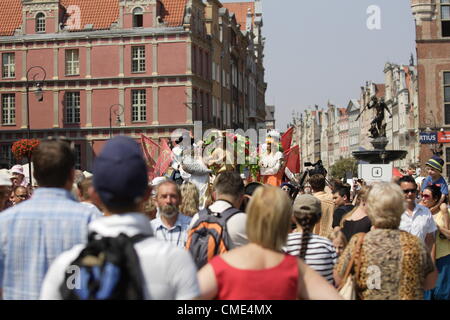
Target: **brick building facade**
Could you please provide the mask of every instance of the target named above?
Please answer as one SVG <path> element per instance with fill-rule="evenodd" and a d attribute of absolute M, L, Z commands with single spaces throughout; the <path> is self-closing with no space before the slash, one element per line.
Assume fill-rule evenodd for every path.
<path fill-rule="evenodd" d="M 418 77 L 418 97 L 419 119 L 419 131 L 424 131 L 428 128 L 434 131 L 450 131 L 450 11 L 450 2 L 442 0 L 411 0 L 412 12 L 415 20 L 416 28 L 417 67 Z M 423 166 L 434 151 L 442 151 L 437 146 L 421 145 L 419 156 L 420 162 Z M 446 143 L 442 147 L 443 157 L 446 162 L 444 170 L 444 175 L 448 177 L 450 173 L 450 144 Z"/>
<path fill-rule="evenodd" d="M 0 50 L 2 65 L 0 84 L 2 119 L 0 130 L 1 165 L 11 166 L 10 146 L 16 140 L 27 136 L 29 126 L 32 138 L 44 138 L 50 135 L 62 135 L 74 139 L 80 168 L 89 170 L 93 159 L 111 135 L 122 134 L 137 138 L 143 133 L 157 141 L 178 128 L 192 129 L 195 121 L 202 121 L 203 129 L 214 127 L 223 129 L 238 127 L 246 129 L 264 121 L 265 95 L 264 69 L 263 65 L 262 12 L 255 10 L 254 3 L 246 4 L 254 11 L 246 12 L 251 22 L 242 30 L 236 15 L 229 11 L 217 0 L 139 0 L 132 1 L 118 0 L 93 1 L 80 0 L 5 0 L 0 3 Z M 42 99 L 36 99 L 33 93 L 38 90 L 37 83 L 42 90 Z M 28 108 L 26 90 L 27 76 L 30 90 Z M 246 123 L 246 118 L 254 112 L 254 121 Z"/>

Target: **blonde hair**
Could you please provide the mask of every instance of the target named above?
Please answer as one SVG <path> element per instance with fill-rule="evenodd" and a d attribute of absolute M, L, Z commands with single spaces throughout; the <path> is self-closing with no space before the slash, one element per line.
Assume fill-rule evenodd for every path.
<path fill-rule="evenodd" d="M 212 192 L 212 184 L 208 183 L 208 186 L 205 193 L 205 201 L 204 206 L 205 208 L 208 207 L 214 203 Z"/>
<path fill-rule="evenodd" d="M 187 216 L 193 217 L 199 210 L 199 192 L 197 187 L 192 183 L 188 182 L 182 184 L 180 188 L 181 194 L 181 199 L 182 199 L 180 207 L 180 212 Z"/>
<path fill-rule="evenodd" d="M 341 229 L 344 227 L 344 222 L 353 214 L 355 210 L 357 210 L 359 206 L 363 205 L 367 202 L 368 196 L 372 187 L 372 186 L 363 185 L 359 191 L 356 196 L 358 198 L 357 205 L 349 212 L 342 217 L 339 225 Z"/>
<path fill-rule="evenodd" d="M 400 187 L 396 184 L 384 182 L 381 182 L 374 185 L 369 193 L 367 200 L 367 214 L 372 223 L 372 225 L 378 228 L 389 229 L 397 229 L 400 224 L 401 216 L 405 210 L 404 195 Z"/>
<path fill-rule="evenodd" d="M 272 186 L 265 185 L 256 189 L 247 207 L 247 216 L 246 229 L 248 240 L 265 248 L 280 251 L 282 247 L 286 242 L 291 225 L 292 208 L 291 201 L 286 193 L 279 188 Z"/>

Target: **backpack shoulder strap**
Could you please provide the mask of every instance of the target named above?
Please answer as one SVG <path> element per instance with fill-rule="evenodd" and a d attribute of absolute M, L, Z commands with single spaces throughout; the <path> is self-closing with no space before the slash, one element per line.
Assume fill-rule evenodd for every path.
<path fill-rule="evenodd" d="M 138 243 L 139 242 L 144 240 L 145 239 L 151 237 L 148 235 L 141 234 L 137 234 L 135 235 L 131 237 L 130 236 L 130 241 L 134 244 Z"/>
<path fill-rule="evenodd" d="M 132 243 L 137 243 L 149 237 L 151 235 L 137 234 L 131 237 L 123 233 L 120 233 L 119 236 L 129 238 Z M 95 232 L 93 232 L 88 235 L 88 243 L 96 240 L 100 240 L 104 237 L 100 237 L 100 239 L 97 239 L 97 235 L 99 235 Z"/>
<path fill-rule="evenodd" d="M 199 220 L 202 218 L 206 217 L 207 216 L 211 213 L 210 209 L 207 207 L 206 207 L 198 212 Z"/>
<path fill-rule="evenodd" d="M 210 216 L 211 211 L 207 208 L 204 208 L 198 212 L 198 218 L 195 222 L 190 229 L 191 230 L 193 230 L 197 228 L 202 222 L 207 221 L 209 216 Z"/>
<path fill-rule="evenodd" d="M 242 211 L 238 209 L 233 207 L 229 207 L 229 208 L 222 212 L 221 214 L 223 219 L 226 221 L 234 215 L 238 213 L 242 213 Z"/>
<path fill-rule="evenodd" d="M 192 228 L 193 229 L 201 223 L 205 221 L 220 221 L 225 222 L 235 214 L 241 212 L 240 210 L 233 207 L 228 208 L 222 212 L 212 212 L 209 208 L 205 208 L 200 211 L 198 220 L 196 221 Z"/>

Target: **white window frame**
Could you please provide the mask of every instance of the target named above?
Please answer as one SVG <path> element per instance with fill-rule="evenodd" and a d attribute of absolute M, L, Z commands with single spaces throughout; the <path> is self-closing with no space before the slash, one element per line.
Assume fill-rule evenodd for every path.
<path fill-rule="evenodd" d="M 450 11 L 449 13 L 449 17 L 448 17 L 444 19 L 442 14 L 444 8 L 449 8 L 448 10 L 450 10 L 450 2 L 449 0 L 440 0 L 439 16 L 441 20 L 441 36 L 444 38 L 446 38 L 450 37 L 450 35 L 443 36 L 443 30 L 442 26 L 444 21 L 445 22 L 450 23 Z"/>
<path fill-rule="evenodd" d="M 237 67 L 234 63 L 232 66 L 232 85 L 236 87 L 237 87 L 237 77 L 238 79 L 237 75 L 238 71 L 237 72 Z"/>
<path fill-rule="evenodd" d="M 137 7 L 132 10 L 133 17 L 133 22 L 132 20 L 133 26 L 133 28 L 139 28 L 143 27 L 143 9 L 141 7 Z M 139 26 L 135 25 L 137 24 L 137 16 L 141 16 L 141 25 Z"/>
<path fill-rule="evenodd" d="M 144 72 L 146 71 L 145 46 L 133 46 L 132 48 L 131 59 L 132 57 L 131 65 L 132 63 L 131 69 L 132 73 L 139 73 Z"/>
<path fill-rule="evenodd" d="M 35 32 L 38 33 L 45 33 L 46 31 L 46 18 L 44 13 L 40 12 L 36 14 L 35 21 Z"/>
<path fill-rule="evenodd" d="M 443 83 L 442 81 L 443 87 L 443 92 L 442 90 L 443 95 L 444 113 L 444 121 L 446 125 L 450 123 L 450 119 L 448 119 L 449 121 L 447 121 L 447 112 L 446 111 L 448 107 L 449 111 L 450 114 L 450 98 L 449 101 L 446 101 L 445 96 L 445 90 L 447 87 L 449 91 L 450 89 L 450 71 L 445 71 L 447 72 L 443 72 Z M 446 84 L 446 75 L 447 77 L 448 82 Z"/>
<path fill-rule="evenodd" d="M 16 94 L 12 93 L 1 94 L 2 114 L 2 124 L 5 125 L 15 125 L 16 120 L 15 101 L 15 95 Z"/>
<path fill-rule="evenodd" d="M 70 76 L 79 75 L 80 73 L 79 49 L 66 49 L 65 52 L 65 74 L 66 76 Z"/>
<path fill-rule="evenodd" d="M 10 53 L 3 53 L 2 56 L 2 77 L 5 78 L 15 78 L 15 53 L 14 53 L 8 52 Z"/>
<path fill-rule="evenodd" d="M 131 107 L 132 115 L 132 122 L 144 122 L 147 120 L 146 113 L 147 105 L 146 107 L 146 102 L 147 98 L 145 89 L 135 89 L 137 90 L 132 90 L 131 95 L 131 101 L 132 109 Z"/>
<path fill-rule="evenodd" d="M 75 92 L 66 92 L 65 95 L 65 123 L 70 124 L 79 124 L 80 122 L 80 93 L 79 91 Z"/>

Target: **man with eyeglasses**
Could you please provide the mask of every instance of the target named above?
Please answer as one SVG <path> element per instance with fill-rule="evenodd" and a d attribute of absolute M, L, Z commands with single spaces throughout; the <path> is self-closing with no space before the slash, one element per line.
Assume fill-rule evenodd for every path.
<path fill-rule="evenodd" d="M 437 230 L 435 222 L 429 209 L 416 203 L 417 185 L 413 177 L 409 176 L 405 176 L 399 179 L 398 183 L 403 191 L 405 198 L 406 211 L 402 214 L 399 229 L 410 233 L 420 238 L 426 245 L 429 252 L 430 252 L 435 241 L 435 234 Z"/>

